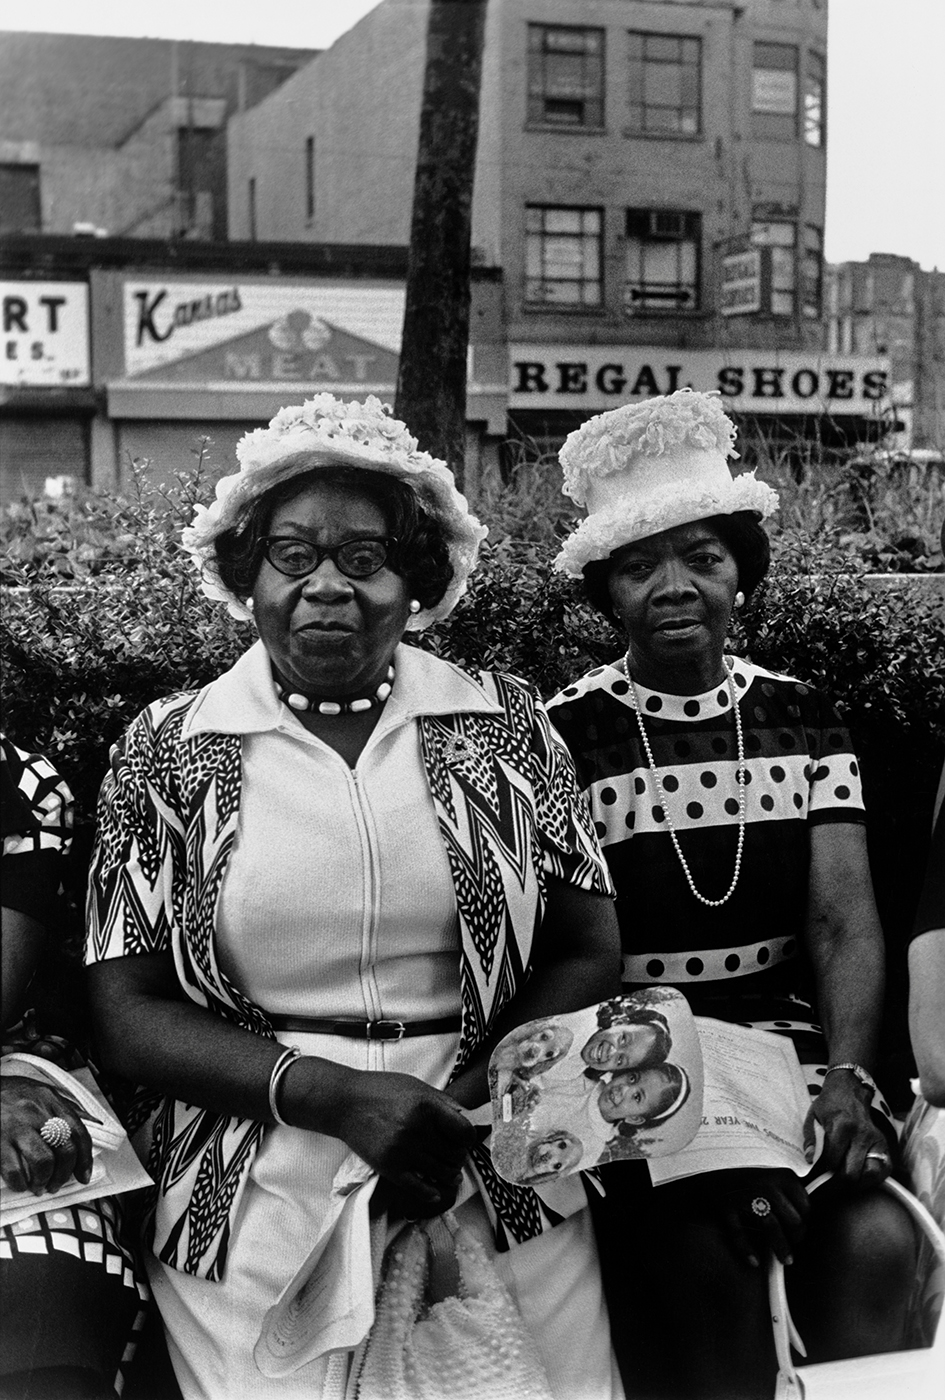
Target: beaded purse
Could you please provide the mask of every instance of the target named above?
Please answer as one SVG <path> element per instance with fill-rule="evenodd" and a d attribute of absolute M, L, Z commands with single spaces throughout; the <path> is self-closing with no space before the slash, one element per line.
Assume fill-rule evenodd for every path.
<path fill-rule="evenodd" d="M 530 1400 L 551 1400 L 549 1385 L 532 1339 L 527 1333 L 516 1306 L 480 1242 L 448 1212 L 443 1216 L 411 1225 L 394 1240 L 387 1253 L 376 1305 L 376 1318 L 365 1351 L 355 1391 L 358 1400 Z"/>

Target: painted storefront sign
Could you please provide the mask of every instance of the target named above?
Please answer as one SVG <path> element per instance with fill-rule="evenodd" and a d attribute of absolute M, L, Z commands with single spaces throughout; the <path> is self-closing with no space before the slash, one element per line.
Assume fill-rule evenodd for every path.
<path fill-rule="evenodd" d="M 403 286 L 340 283 L 234 282 L 187 280 L 126 281 L 123 290 L 125 378 L 155 387 L 159 384 L 221 391 L 249 387 L 314 392 L 325 388 L 340 394 L 391 393 L 395 388 L 404 303 Z"/>
<path fill-rule="evenodd" d="M 815 352 L 780 353 L 764 349 L 678 350 L 671 347 L 512 344 L 510 348 L 510 379 L 509 406 L 513 409 L 605 409 L 638 398 L 669 393 L 683 387 L 720 391 L 725 406 L 739 412 L 876 416 L 889 406 L 889 362 L 881 357 L 828 355 Z"/>
<path fill-rule="evenodd" d="M 0 282 L 0 326 L 2 330 L 0 361 L 0 383 L 8 386 L 31 387 L 87 387 L 90 383 L 89 327 L 89 290 L 85 283 L 22 280 Z"/>

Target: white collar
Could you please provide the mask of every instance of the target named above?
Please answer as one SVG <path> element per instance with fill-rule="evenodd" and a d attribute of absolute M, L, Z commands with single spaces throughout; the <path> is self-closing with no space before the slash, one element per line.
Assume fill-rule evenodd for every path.
<path fill-rule="evenodd" d="M 278 698 L 273 684 L 268 654 L 259 640 L 228 671 L 205 687 L 198 695 L 181 730 L 184 740 L 205 733 L 245 734 L 266 732 L 299 723 Z M 485 693 L 472 677 L 453 664 L 416 647 L 399 644 L 395 653 L 396 677 L 393 692 L 385 707 L 385 728 L 424 715 L 440 715 L 458 712 L 500 713 L 502 708 Z"/>

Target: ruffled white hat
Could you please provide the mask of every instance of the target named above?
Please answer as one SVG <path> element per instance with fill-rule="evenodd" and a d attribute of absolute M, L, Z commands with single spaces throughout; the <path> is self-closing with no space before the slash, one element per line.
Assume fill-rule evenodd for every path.
<path fill-rule="evenodd" d="M 564 473 L 563 491 L 587 510 L 587 517 L 568 538 L 553 563 L 556 570 L 579 578 L 586 563 L 607 558 L 615 549 L 673 527 L 718 514 L 752 511 L 764 519 L 777 508 L 778 494 L 749 471 L 733 477 L 727 463 L 738 455 L 734 448 L 735 426 L 721 408 L 717 395 L 682 388 L 672 394 L 622 406 L 593 417 L 568 436 L 559 454 Z"/>
<path fill-rule="evenodd" d="M 236 447 L 240 470 L 217 481 L 215 501 L 208 507 L 196 506 L 192 523 L 182 533 L 182 544 L 201 574 L 203 593 L 215 600 L 225 602 L 231 615 L 245 621 L 253 616 L 244 603 L 224 585 L 219 573 L 215 541 L 224 532 L 241 524 L 251 503 L 276 485 L 313 468 L 311 456 L 299 462 L 299 454 L 317 454 L 315 465 L 352 467 L 389 474 L 405 482 L 415 493 L 424 510 L 441 524 L 447 540 L 454 575 L 440 603 L 408 618 L 407 630 L 421 630 L 448 615 L 466 589 L 469 575 L 476 563 L 480 543 L 489 532 L 470 511 L 466 499 L 456 488 L 454 476 L 443 461 L 417 450 L 417 441 L 382 401 L 371 395 L 364 402 L 340 400 L 324 392 L 297 406 L 284 407 L 265 428 L 246 433 Z"/>

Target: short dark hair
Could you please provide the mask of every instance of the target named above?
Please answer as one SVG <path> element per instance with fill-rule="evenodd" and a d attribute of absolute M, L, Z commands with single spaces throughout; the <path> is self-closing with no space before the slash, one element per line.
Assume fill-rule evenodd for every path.
<path fill-rule="evenodd" d="M 426 609 L 435 606 L 443 597 L 454 573 L 449 551 L 449 541 L 441 524 L 423 506 L 412 489 L 397 478 L 385 473 L 340 466 L 316 466 L 276 485 L 251 503 L 238 526 L 222 533 L 215 541 L 216 562 L 223 585 L 241 599 L 250 595 L 263 559 L 261 540 L 267 535 L 275 509 L 315 480 L 336 485 L 368 499 L 383 513 L 388 531 L 397 541 L 388 559 L 389 567 L 406 581 L 411 595 Z"/>
<path fill-rule="evenodd" d="M 707 523 L 711 524 L 734 558 L 737 566 L 739 588 L 748 598 L 766 576 L 770 563 L 770 542 L 766 532 L 753 511 L 739 511 L 734 513 L 707 517 Z M 584 592 L 589 602 L 615 626 L 619 626 L 610 596 L 609 585 L 613 555 L 606 559 L 588 562 L 583 569 Z"/>

